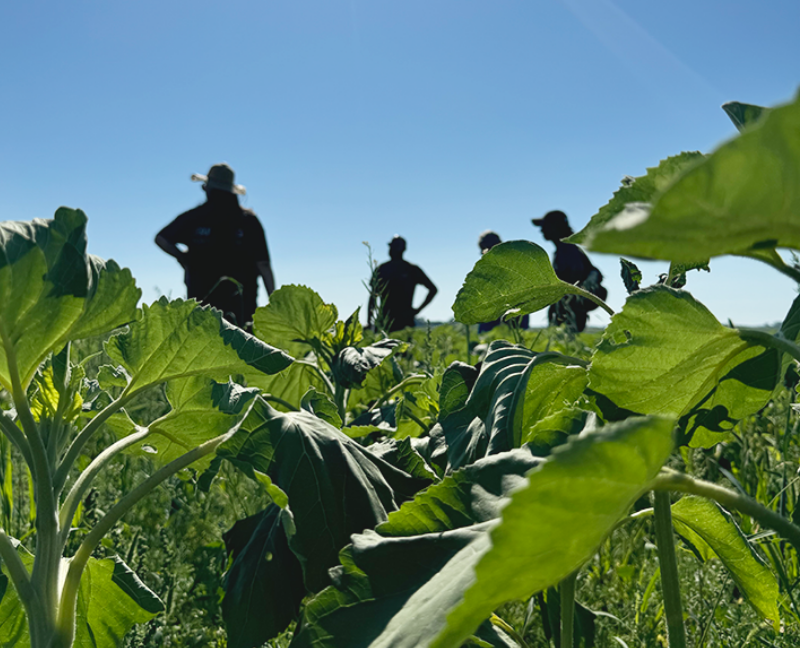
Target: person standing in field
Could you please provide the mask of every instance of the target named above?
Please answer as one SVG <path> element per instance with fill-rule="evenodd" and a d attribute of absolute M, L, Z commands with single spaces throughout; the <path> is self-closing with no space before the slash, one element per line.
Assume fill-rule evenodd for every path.
<path fill-rule="evenodd" d="M 557 277 L 567 283 L 579 286 L 604 300 L 607 296 L 607 291 L 601 284 L 603 277 L 601 273 L 591 262 L 586 254 L 577 245 L 564 242 L 561 240 L 573 234 L 566 215 L 563 211 L 555 210 L 549 212 L 539 219 L 532 219 L 532 223 L 540 228 L 544 239 L 554 243 L 556 248 L 552 264 Z M 548 318 L 550 324 L 556 326 L 563 324 L 569 329 L 579 333 L 585 329 L 588 311 L 597 308 L 597 304 L 577 295 L 568 295 L 549 307 Z"/>
<path fill-rule="evenodd" d="M 406 239 L 396 235 L 389 244 L 390 260 L 377 267 L 372 275 L 368 308 L 368 326 L 372 326 L 374 317 L 376 327 L 392 332 L 415 325 L 415 318 L 433 299 L 438 291 L 436 287 L 421 268 L 403 259 L 403 255 L 406 249 Z M 412 307 L 416 285 L 423 285 L 429 291 L 419 308 Z"/>
<path fill-rule="evenodd" d="M 158 233 L 155 239 L 156 244 L 168 254 L 176 258 L 183 268 L 188 297 L 218 308 L 230 322 L 242 327 L 249 326 L 256 308 L 257 280 L 261 276 L 268 295 L 274 291 L 275 286 L 265 234 L 260 222 L 253 212 L 240 206 L 238 196 L 245 194 L 245 188 L 234 183 L 234 171 L 225 163 L 213 165 L 207 175 L 193 174 L 190 179 L 204 183 L 202 187 L 206 195 L 205 203 L 180 215 Z"/>

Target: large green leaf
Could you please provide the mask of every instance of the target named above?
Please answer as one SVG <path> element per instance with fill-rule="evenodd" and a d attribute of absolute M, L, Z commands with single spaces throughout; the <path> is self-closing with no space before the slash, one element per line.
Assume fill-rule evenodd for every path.
<path fill-rule="evenodd" d="M 221 446 L 217 453 L 238 465 L 247 464 L 270 477 L 272 481 L 288 495 L 289 505 L 294 516 L 296 531 L 289 540 L 290 546 L 302 564 L 306 586 L 309 591 L 317 591 L 328 583 L 327 569 L 336 564 L 338 551 L 348 542 L 351 534 L 375 526 L 386 519 L 387 514 L 431 481 L 412 477 L 374 455 L 328 423 L 306 412 L 280 413 L 258 397 L 255 406 L 232 439 Z"/>
<path fill-rule="evenodd" d="M 38 366 L 47 355 L 68 340 L 105 332 L 132 319 L 140 294 L 127 270 L 120 270 L 112 261 L 105 265 L 97 259 L 89 260 L 86 253 L 86 215 L 78 210 L 60 208 L 52 220 L 35 220 L 28 222 L 7 221 L 0 224 L 0 384 L 7 389 L 11 388 L 10 362 L 15 365 L 23 388 L 27 387 Z"/>
<path fill-rule="evenodd" d="M 146 622 L 163 610 L 163 603 L 119 558 L 98 560 L 90 557 L 82 576 L 78 595 L 76 613 L 76 632 L 73 648 L 117 648 L 122 645 L 123 638 L 135 624 Z M 0 603 L 0 645 L 4 648 L 30 648 L 30 640 L 25 612 L 14 588 L 8 587 Z M 32 570 L 34 557 L 20 545 L 17 549 L 26 568 Z"/>
<path fill-rule="evenodd" d="M 735 421 L 757 410 L 765 404 L 780 378 L 780 361 L 778 353 L 741 339 L 737 330 L 722 326 L 708 310 L 688 293 L 663 286 L 655 286 L 632 293 L 621 312 L 614 316 L 593 356 L 589 373 L 591 389 L 611 400 L 617 406 L 637 413 L 692 417 L 689 429 L 703 427 L 717 432 L 729 429 Z"/>
<path fill-rule="evenodd" d="M 740 132 L 747 127 L 753 125 L 764 116 L 769 113 L 770 109 L 761 106 L 732 101 L 734 102 L 728 102 L 722 105 L 723 109 Z"/>
<path fill-rule="evenodd" d="M 634 418 L 584 433 L 555 449 L 552 455 L 528 475 L 528 484 L 511 494 L 511 502 L 502 510 L 502 521 L 491 533 L 491 539 L 476 567 L 461 583 L 466 585 L 454 609 L 439 611 L 426 628 L 426 632 L 434 631 L 436 640 L 429 645 L 441 648 L 458 645 L 499 605 L 510 600 L 527 598 L 534 593 L 559 582 L 586 562 L 655 476 L 671 453 L 673 421 L 659 418 Z"/>
<path fill-rule="evenodd" d="M 209 307 L 200 307 L 196 302 L 179 300 L 169 301 L 163 297 L 149 306 L 143 306 L 141 318 L 130 325 L 128 330 L 111 338 L 106 344 L 106 351 L 113 361 L 123 366 L 131 377 L 127 390 L 128 394 L 134 394 L 153 385 L 175 379 L 200 375 L 225 383 L 232 375 L 244 376 L 252 386 L 258 386 L 266 374 L 275 374 L 291 364 L 292 358 L 280 350 L 267 345 L 248 333 L 226 322 L 218 311 Z"/>
<path fill-rule="evenodd" d="M 753 254 L 776 248 L 800 249 L 800 193 L 795 188 L 800 185 L 800 98 L 791 104 L 773 109 L 756 128 L 748 129 L 677 179 L 651 206 L 646 204 L 630 205 L 585 241 L 592 250 L 684 262 L 696 261 L 726 254 Z"/>
<path fill-rule="evenodd" d="M 580 293 L 577 288 L 558 279 L 546 253 L 542 248 L 528 241 L 511 241 L 497 245 L 481 257 L 467 276 L 456 298 L 453 308 L 455 319 L 465 324 L 473 324 L 492 321 L 502 317 L 532 313 L 553 304 L 566 295 Z"/>
<path fill-rule="evenodd" d="M 661 161 L 656 167 L 647 168 L 647 172 L 644 176 L 624 178 L 621 188 L 615 192 L 611 200 L 599 210 L 582 230 L 567 239 L 569 243 L 585 244 L 599 231 L 603 229 L 610 221 L 623 211 L 628 203 L 640 204 L 653 202 L 658 195 L 664 191 L 684 172 L 706 157 L 701 152 L 684 152 L 678 155 L 673 156 Z"/>
<path fill-rule="evenodd" d="M 294 362 L 287 368 L 272 376 L 264 376 L 256 381 L 264 393 L 287 402 L 295 409 L 301 409 L 303 398 L 308 390 L 312 388 L 320 392 L 325 392 L 325 384 L 318 372 L 308 364 Z"/>
<path fill-rule="evenodd" d="M 221 384 L 201 376 L 171 381 L 167 387 L 167 397 L 174 409 L 149 425 L 150 435 L 130 448 L 130 452 L 147 456 L 158 465 L 164 465 L 209 440 L 229 432 L 245 417 L 258 390 L 244 388 L 232 382 Z M 194 469 L 201 471 L 208 466 L 213 457 L 209 455 L 191 465 Z"/>
<path fill-rule="evenodd" d="M 525 484 L 524 474 L 542 462 L 524 448 L 480 460 L 422 492 L 395 512 L 378 529 L 353 536 L 353 544 L 341 552 L 342 565 L 332 571 L 333 584 L 308 603 L 291 648 L 365 648 L 369 646 L 422 646 L 421 637 L 431 638 L 431 631 L 427 628 L 432 617 L 443 616 L 457 601 L 461 591 L 454 583 L 467 576 L 478 550 L 486 551 L 488 535 L 511 491 Z"/>
<path fill-rule="evenodd" d="M 254 332 L 257 337 L 273 346 L 286 350 L 295 357 L 302 357 L 311 349 L 313 340 L 322 340 L 326 333 L 336 322 L 339 313 L 334 305 L 324 303 L 320 296 L 310 288 L 299 285 L 284 285 L 272 293 L 268 305 L 257 309 L 254 315 Z"/>
<path fill-rule="evenodd" d="M 251 648 L 262 645 L 264 638 L 273 637 L 285 630 L 296 617 L 305 594 L 300 563 L 289 547 L 285 527 L 292 527 L 291 512 L 272 505 L 261 512 L 238 522 L 224 536 L 227 551 L 232 562 L 225 577 L 225 595 L 222 606 L 230 648 Z"/>
<path fill-rule="evenodd" d="M 678 533 L 691 544 L 703 560 L 719 558 L 727 568 L 740 589 L 761 616 L 772 621 L 777 632 L 780 624 L 778 601 L 780 594 L 778 585 L 773 574 L 755 552 L 729 513 L 715 503 L 701 497 L 687 495 L 671 506 L 673 523 Z"/>

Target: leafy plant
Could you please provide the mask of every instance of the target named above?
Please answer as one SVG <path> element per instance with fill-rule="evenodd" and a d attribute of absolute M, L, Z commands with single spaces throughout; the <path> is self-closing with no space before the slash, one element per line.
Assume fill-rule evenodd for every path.
<path fill-rule="evenodd" d="M 97 560 L 91 556 L 102 540 L 126 512 L 164 480 L 192 464 L 202 466 L 219 445 L 229 438 L 251 409 L 257 390 L 229 382 L 231 376 L 245 377 L 254 385 L 266 374 L 276 373 L 291 363 L 290 356 L 225 323 L 218 312 L 189 302 L 163 300 L 137 311 L 140 294 L 128 270 L 86 254 L 85 214 L 61 207 L 53 220 L 0 223 L 0 382 L 14 405 L 1 413 L 0 428 L 31 470 L 35 511 L 35 556 L 21 543 L 0 530 L 0 553 L 3 563 L 5 589 L 0 608 L 0 637 L 6 645 L 58 648 L 74 646 L 117 646 L 133 624 L 150 619 L 163 605 L 120 559 Z M 94 523 L 71 556 L 64 555 L 81 502 L 97 479 L 121 452 L 146 453 L 158 469 L 122 497 Z M 123 326 L 108 339 L 104 350 L 116 365 L 102 366 L 95 380 L 87 380 L 83 366 L 72 363 L 70 342 L 108 333 Z M 124 408 L 143 394 L 165 385 L 172 410 L 145 426 L 134 425 Z M 115 431 L 118 439 L 89 461 L 80 473 L 74 470 L 88 443 L 105 426 Z"/>

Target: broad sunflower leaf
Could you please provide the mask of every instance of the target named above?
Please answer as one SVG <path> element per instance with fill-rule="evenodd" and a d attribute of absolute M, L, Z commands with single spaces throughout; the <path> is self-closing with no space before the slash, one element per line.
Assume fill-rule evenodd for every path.
<path fill-rule="evenodd" d="M 587 561 L 656 475 L 673 450 L 673 420 L 649 417 L 631 419 L 592 430 L 572 438 L 527 475 L 527 484 L 512 492 L 510 503 L 502 511 L 502 521 L 492 530 L 489 545 L 476 550 L 482 555 L 458 582 L 459 596 L 451 598 L 456 604 L 430 614 L 434 617 L 428 625 L 416 622 L 435 641 L 422 640 L 417 644 L 439 648 L 458 645 L 498 606 L 506 601 L 525 598 L 559 582 Z"/>
<path fill-rule="evenodd" d="M 289 547 L 286 528 L 292 529 L 291 513 L 273 504 L 263 511 L 238 522 L 223 536 L 228 554 L 232 562 L 225 577 L 224 586 L 226 591 L 222 604 L 222 612 L 226 623 L 229 648 L 250 648 L 264 644 L 264 637 L 273 637 L 283 632 L 297 616 L 305 591 L 300 563 Z"/>
<path fill-rule="evenodd" d="M 167 387 L 167 397 L 173 408 L 170 412 L 149 424 L 150 433 L 145 439 L 129 448 L 128 453 L 146 456 L 159 466 L 165 465 L 205 442 L 232 431 L 248 413 L 258 390 L 245 388 L 233 382 L 221 384 L 201 376 L 171 381 Z M 214 455 L 209 455 L 191 465 L 200 472 L 208 466 Z"/>
<path fill-rule="evenodd" d="M 732 101 L 722 105 L 723 109 L 739 131 L 743 131 L 746 127 L 751 126 L 758 122 L 762 117 L 769 113 L 770 109 L 761 106 Z"/>
<path fill-rule="evenodd" d="M 407 502 L 376 530 L 353 535 L 353 544 L 341 551 L 341 565 L 332 571 L 333 584 L 309 602 L 291 648 L 360 648 L 384 646 L 423 646 L 422 638 L 430 638 L 429 622 L 432 617 L 443 616 L 459 596 L 459 589 L 453 584 L 466 575 L 479 547 L 486 549 L 488 531 L 494 524 L 510 492 L 524 484 L 524 475 L 541 462 L 524 448 L 480 460 L 418 494 L 412 502 Z"/>
<path fill-rule="evenodd" d="M 163 610 L 163 602 L 118 558 L 100 560 L 90 557 L 81 579 L 76 608 L 76 632 L 73 647 L 78 648 L 119 648 L 125 636 L 135 624 L 146 622 Z M 26 614 L 13 586 L 8 586 L 0 604 L 0 647 L 30 648 L 30 641 Z M 34 556 L 19 544 L 18 552 L 26 568 L 31 571 L 33 567 Z M 8 577 L 3 565 L 4 577 Z"/>
<path fill-rule="evenodd" d="M 719 558 L 730 572 L 738 587 L 761 616 L 772 621 L 777 632 L 780 621 L 778 605 L 780 594 L 778 585 L 773 574 L 760 558 L 729 513 L 712 501 L 688 494 L 671 506 L 673 523 L 677 532 L 694 547 L 698 555 L 704 560 Z"/>
<path fill-rule="evenodd" d="M 761 256 L 764 250 L 779 248 L 800 249 L 800 193 L 794 189 L 800 185 L 800 97 L 793 102 L 771 110 L 756 128 L 749 128 L 682 175 L 651 204 L 628 204 L 625 209 L 584 240 L 591 250 L 680 262 L 699 261 L 726 254 Z"/>
<path fill-rule="evenodd" d="M 292 358 L 282 351 L 266 344 L 241 329 L 226 322 L 218 311 L 209 307 L 200 307 L 195 301 L 169 300 L 163 297 L 151 305 L 142 307 L 141 318 L 129 326 L 128 330 L 113 337 L 106 344 L 106 352 L 113 361 L 123 367 L 131 377 L 126 390 L 130 396 L 156 384 L 176 379 L 200 375 L 225 383 L 232 376 L 243 376 L 251 386 L 260 386 L 266 375 L 275 374 L 292 364 Z"/>
<path fill-rule="evenodd" d="M 107 264 L 86 254 L 86 215 L 81 211 L 61 207 L 52 220 L 35 219 L 29 222 L 6 221 L 0 224 L 0 325 L 4 332 L 0 352 L 0 385 L 11 390 L 10 358 L 16 366 L 22 388 L 27 388 L 38 366 L 50 352 L 56 351 L 67 341 L 107 331 L 132 319 L 140 294 L 127 270 L 121 270 L 112 261 Z"/>
<path fill-rule="evenodd" d="M 338 312 L 334 305 L 324 303 L 321 297 L 310 288 L 300 285 L 285 285 L 274 291 L 270 296 L 269 304 L 256 310 L 254 316 L 254 332 L 257 337 L 271 345 L 287 351 L 295 357 L 303 357 L 314 345 L 312 341 L 321 340 L 336 323 Z"/>
<path fill-rule="evenodd" d="M 238 465 L 250 465 L 254 470 L 269 476 L 273 483 L 285 492 L 295 521 L 296 531 L 289 539 L 290 547 L 301 562 L 307 591 L 317 591 L 328 584 L 328 568 L 335 565 L 338 552 L 349 540 L 351 534 L 367 528 L 373 528 L 421 488 L 429 484 L 431 480 L 415 478 L 384 461 L 323 420 L 304 411 L 285 413 L 278 412 L 257 396 L 255 406 L 231 440 L 219 447 L 218 454 Z"/>
<path fill-rule="evenodd" d="M 528 241 L 511 241 L 498 244 L 481 257 L 467 276 L 452 307 L 456 320 L 467 325 L 535 312 L 550 305 L 569 294 L 579 294 L 579 289 L 558 279 L 546 252 L 540 247 Z"/>
<path fill-rule="evenodd" d="M 705 158 L 701 152 L 685 152 L 662 160 L 656 167 L 647 168 L 645 176 L 624 178 L 619 190 L 615 192 L 611 200 L 599 210 L 582 230 L 566 239 L 569 243 L 587 245 L 597 233 L 605 228 L 607 224 L 624 211 L 627 204 L 640 205 L 650 204 L 678 178 L 687 170 Z"/>
<path fill-rule="evenodd" d="M 711 313 L 688 293 L 663 286 L 654 286 L 637 292 L 630 296 L 621 312 L 614 316 L 592 358 L 589 374 L 591 390 L 608 398 L 618 407 L 638 413 L 686 417 L 685 426 L 690 433 L 702 428 L 717 432 L 729 430 L 737 420 L 760 409 L 767 401 L 780 378 L 780 356 L 777 351 L 743 340 L 738 331 L 721 325 Z"/>
<path fill-rule="evenodd" d="M 333 359 L 331 369 L 335 381 L 345 388 L 358 388 L 363 384 L 368 372 L 377 367 L 394 352 L 396 348 L 405 343 L 394 339 L 384 339 L 365 347 L 344 347 Z"/>

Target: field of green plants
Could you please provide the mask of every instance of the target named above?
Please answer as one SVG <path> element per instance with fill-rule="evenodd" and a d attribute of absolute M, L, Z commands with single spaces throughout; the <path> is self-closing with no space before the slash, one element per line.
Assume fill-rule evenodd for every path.
<path fill-rule="evenodd" d="M 362 329 L 358 311 L 345 318 L 309 287 L 284 285 L 255 316 L 252 335 L 227 323 L 216 310 L 165 298 L 143 307 L 131 272 L 86 253 L 86 215 L 63 207 L 49 220 L 0 223 L 0 561 L 0 645 L 37 648 L 186 647 L 273 648 L 620 646 L 795 646 L 800 640 L 800 505 L 797 391 L 800 354 L 800 298 L 786 294 L 786 318 L 776 331 L 738 329 L 721 323 L 691 295 L 692 272 L 724 254 L 754 258 L 800 282 L 800 267 L 786 263 L 777 250 L 800 250 L 800 100 L 771 110 L 731 103 L 725 108 L 743 132 L 711 154 L 680 153 L 624 184 L 572 240 L 593 251 L 622 255 L 621 280 L 630 296 L 617 314 L 594 295 L 557 279 L 544 249 L 523 240 L 500 244 L 483 256 L 469 274 L 453 305 L 455 324 L 404 331 L 392 338 Z M 592 300 L 613 316 L 606 330 L 576 336 L 562 329 L 523 332 L 505 324 L 479 339 L 474 324 L 540 311 L 569 294 Z M 644 287 L 634 258 L 663 259 L 664 280 Z"/>

